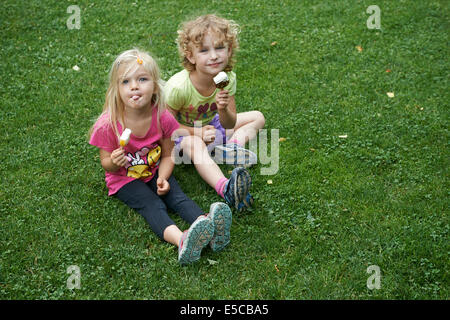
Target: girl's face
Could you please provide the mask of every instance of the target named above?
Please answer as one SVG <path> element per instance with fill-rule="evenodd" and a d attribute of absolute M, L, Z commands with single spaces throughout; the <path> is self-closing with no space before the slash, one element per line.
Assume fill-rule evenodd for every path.
<path fill-rule="evenodd" d="M 154 92 L 155 86 L 150 75 L 142 65 L 139 65 L 137 69 L 124 75 L 124 74 L 130 67 L 129 63 L 120 66 L 118 71 L 121 76 L 119 79 L 119 91 L 120 97 L 126 109 L 128 108 L 135 109 L 141 109 L 150 106 Z"/>
<path fill-rule="evenodd" d="M 214 77 L 227 66 L 228 62 L 231 52 L 231 50 L 225 42 L 217 40 L 219 39 L 215 35 L 208 32 L 203 39 L 202 45 L 198 47 L 193 47 L 192 53 L 188 53 L 187 57 L 190 62 L 195 65 L 196 71 L 202 74 Z"/>

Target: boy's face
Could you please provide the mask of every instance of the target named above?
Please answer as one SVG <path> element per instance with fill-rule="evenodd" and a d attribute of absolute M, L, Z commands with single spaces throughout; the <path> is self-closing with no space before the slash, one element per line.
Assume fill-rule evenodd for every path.
<path fill-rule="evenodd" d="M 208 32 L 204 37 L 201 46 L 192 48 L 192 52 L 188 52 L 187 57 L 190 62 L 195 65 L 195 70 L 201 74 L 214 77 L 227 66 L 229 58 L 231 54 L 231 48 L 222 40 L 214 34 Z"/>

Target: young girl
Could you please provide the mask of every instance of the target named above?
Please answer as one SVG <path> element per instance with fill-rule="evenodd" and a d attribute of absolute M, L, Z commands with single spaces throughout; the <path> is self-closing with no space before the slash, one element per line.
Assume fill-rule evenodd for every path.
<path fill-rule="evenodd" d="M 180 124 L 180 128 L 184 130 L 184 137 L 179 138 L 176 142 L 176 147 L 188 155 L 193 162 L 200 176 L 221 196 L 231 205 L 240 210 L 250 206 L 253 200 L 248 191 L 251 181 L 249 173 L 241 167 L 234 169 L 231 178 L 238 175 L 239 181 L 238 189 L 231 198 L 228 182 L 220 169 L 210 156 L 215 151 L 215 157 L 228 162 L 231 157 L 233 163 L 247 165 L 256 163 L 256 155 L 243 147 L 249 140 L 255 137 L 259 129 L 263 128 L 265 121 L 263 114 L 258 111 L 236 113 L 235 95 L 236 89 L 236 75 L 232 70 L 234 63 L 233 56 L 238 47 L 237 35 L 239 27 L 233 22 L 214 15 L 205 15 L 183 24 L 177 40 L 179 51 L 184 69 L 171 77 L 164 88 L 167 98 L 167 105 Z M 213 79 L 220 71 L 226 71 L 229 79 L 228 85 L 223 89 L 217 89 Z M 201 129 L 194 128 L 194 124 L 201 124 Z"/>
<path fill-rule="evenodd" d="M 174 163 L 171 155 L 173 148 L 172 133 L 180 126 L 171 114 L 165 110 L 158 65 L 150 55 L 137 49 L 124 52 L 117 57 L 110 70 L 110 82 L 102 112 L 91 130 L 89 144 L 99 147 L 101 164 L 105 171 L 105 178 L 110 196 L 114 195 L 130 207 L 135 209 L 142 215 L 159 238 L 178 246 L 178 260 L 182 265 L 199 260 L 202 249 L 209 243 L 214 251 L 222 250 L 230 241 L 231 211 L 225 203 L 215 203 L 210 206 L 210 213 L 206 217 L 201 209 L 183 193 L 172 174 Z M 167 214 L 167 208 L 174 210 L 192 226 L 182 233 Z M 119 138 L 126 127 L 132 132 L 127 144 L 123 146 L 119 144 Z"/>

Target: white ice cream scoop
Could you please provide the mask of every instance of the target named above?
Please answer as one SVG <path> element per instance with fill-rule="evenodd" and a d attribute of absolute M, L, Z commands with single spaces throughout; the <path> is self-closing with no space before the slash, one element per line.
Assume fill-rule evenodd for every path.
<path fill-rule="evenodd" d="M 217 88 L 223 89 L 225 87 L 229 84 L 229 80 L 227 75 L 226 73 L 222 71 L 223 72 L 219 72 L 213 79 Z"/>

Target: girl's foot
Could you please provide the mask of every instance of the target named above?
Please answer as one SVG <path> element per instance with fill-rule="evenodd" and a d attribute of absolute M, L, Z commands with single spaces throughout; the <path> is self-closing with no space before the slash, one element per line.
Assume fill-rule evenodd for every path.
<path fill-rule="evenodd" d="M 225 201 L 231 206 L 235 208 L 239 211 L 243 210 L 248 207 L 239 203 L 247 202 L 247 194 L 249 193 L 249 189 L 251 185 L 251 179 L 250 175 L 247 170 L 241 167 L 233 169 L 229 180 L 226 182 L 223 193 Z"/>
<path fill-rule="evenodd" d="M 240 212 L 246 209 L 251 207 L 253 204 L 254 200 L 253 196 L 249 193 L 248 193 L 243 201 L 238 204 L 238 211 Z"/>
<path fill-rule="evenodd" d="M 232 214 L 231 210 L 227 204 L 220 202 L 215 202 L 210 207 L 210 212 L 207 216 L 212 222 L 214 226 L 214 235 L 210 243 L 211 249 L 216 252 L 222 250 L 229 244 L 230 240 L 230 230 L 232 222 Z"/>
<path fill-rule="evenodd" d="M 218 145 L 215 148 L 215 154 L 214 158 L 217 163 L 226 164 L 231 164 L 237 167 L 242 167 L 247 168 L 257 163 L 257 157 L 255 153 L 247 149 L 246 149 L 235 143 L 228 143 L 230 144 Z"/>
<path fill-rule="evenodd" d="M 210 242 L 214 234 L 214 226 L 211 220 L 202 215 L 196 219 L 189 229 L 183 232 L 182 239 L 181 237 L 178 252 L 178 260 L 181 265 L 192 263 L 200 259 L 201 252 L 204 247 Z"/>

